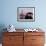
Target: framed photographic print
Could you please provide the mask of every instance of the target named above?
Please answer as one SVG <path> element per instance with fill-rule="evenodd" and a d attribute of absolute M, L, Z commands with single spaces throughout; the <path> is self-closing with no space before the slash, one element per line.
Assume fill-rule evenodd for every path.
<path fill-rule="evenodd" d="M 35 21 L 35 7 L 18 7 L 17 10 L 17 21 L 26 22 L 31 22 Z"/>

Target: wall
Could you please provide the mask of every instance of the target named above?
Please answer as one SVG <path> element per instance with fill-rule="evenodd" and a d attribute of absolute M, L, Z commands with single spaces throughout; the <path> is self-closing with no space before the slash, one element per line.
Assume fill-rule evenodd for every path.
<path fill-rule="evenodd" d="M 10 24 L 12 24 L 17 28 L 28 28 L 31 27 L 29 28 L 34 27 L 32 28 L 39 27 L 46 28 L 46 20 L 45 22 L 46 18 L 46 7 L 45 3 L 46 5 L 46 0 L 0 0 L 1 8 L 0 23 L 1 26 L 1 24 L 6 26 Z M 18 22 L 17 19 L 17 7 L 35 7 L 35 22 Z"/>

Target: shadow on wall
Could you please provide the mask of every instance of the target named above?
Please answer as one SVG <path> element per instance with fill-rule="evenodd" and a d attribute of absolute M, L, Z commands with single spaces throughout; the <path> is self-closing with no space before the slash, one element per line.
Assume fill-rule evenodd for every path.
<path fill-rule="evenodd" d="M 4 24 L 0 24 L 0 43 L 2 43 L 2 39 L 3 33 L 4 32 L 7 30 L 2 30 L 6 27 L 5 26 Z"/>

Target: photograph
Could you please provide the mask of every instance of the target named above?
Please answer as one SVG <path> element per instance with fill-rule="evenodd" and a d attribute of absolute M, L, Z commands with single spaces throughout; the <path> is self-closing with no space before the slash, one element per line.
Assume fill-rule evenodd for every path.
<path fill-rule="evenodd" d="M 28 22 L 29 21 L 30 22 L 35 21 L 35 7 L 18 7 L 17 10 L 17 21 Z"/>

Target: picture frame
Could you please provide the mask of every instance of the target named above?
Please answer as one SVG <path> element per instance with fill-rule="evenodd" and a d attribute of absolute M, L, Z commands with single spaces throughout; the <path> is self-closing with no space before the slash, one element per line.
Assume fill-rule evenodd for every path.
<path fill-rule="evenodd" d="M 34 22 L 35 20 L 35 7 L 18 7 L 17 10 L 17 21 L 24 22 Z"/>

